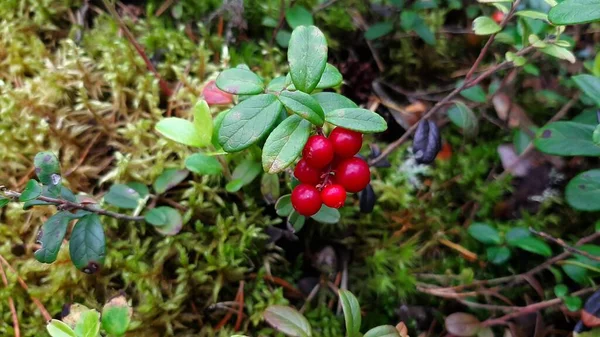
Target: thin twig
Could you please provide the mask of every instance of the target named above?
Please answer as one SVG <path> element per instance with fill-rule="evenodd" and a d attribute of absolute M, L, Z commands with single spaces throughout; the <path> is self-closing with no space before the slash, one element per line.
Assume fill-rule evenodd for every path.
<path fill-rule="evenodd" d="M 530 227 L 529 230 L 532 233 L 546 240 L 557 244 L 563 247 L 563 248 L 571 253 L 581 255 L 596 261 L 600 261 L 600 257 L 581 250 L 571 246 L 567 244 L 561 239 L 555 238 L 548 234 L 544 232 L 539 232 Z"/>
<path fill-rule="evenodd" d="M 78 209 L 87 211 L 101 215 L 109 216 L 120 220 L 137 221 L 143 221 L 145 217 L 141 216 L 133 216 L 114 212 L 92 207 L 84 204 L 77 203 L 62 199 L 58 199 L 44 196 L 39 196 L 35 199 L 42 201 L 67 209 Z M 20 197 L 21 193 L 15 191 L 7 190 L 3 192 L 7 197 L 11 198 L 16 199 Z"/>
<path fill-rule="evenodd" d="M 20 330 L 18 316 L 17 314 L 15 305 L 12 296 L 8 297 L 9 306 L 11 313 L 13 324 L 13 328 L 15 337 L 20 337 Z M 6 287 L 8 288 L 8 282 L 6 274 L 4 269 L 0 263 L 0 275 L 5 286 Z"/>

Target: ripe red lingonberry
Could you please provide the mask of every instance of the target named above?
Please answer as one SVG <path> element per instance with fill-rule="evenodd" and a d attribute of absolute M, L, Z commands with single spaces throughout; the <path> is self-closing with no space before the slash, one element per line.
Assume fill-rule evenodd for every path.
<path fill-rule="evenodd" d="M 329 134 L 329 139 L 333 146 L 335 154 L 340 157 L 345 158 L 353 157 L 354 155 L 358 153 L 362 145 L 362 134 L 358 132 L 339 127 L 337 127 Z"/>
<path fill-rule="evenodd" d="M 314 185 L 318 184 L 321 180 L 322 171 L 309 165 L 303 158 L 297 164 L 294 171 L 294 175 L 300 182 L 305 184 Z"/>
<path fill-rule="evenodd" d="M 503 20 L 505 16 L 506 15 L 502 12 L 500 11 L 496 11 L 492 14 L 492 18 L 496 23 L 500 24 Z"/>
<path fill-rule="evenodd" d="M 330 164 L 333 159 L 334 155 L 334 151 L 333 146 L 329 140 L 325 137 L 321 135 L 312 135 L 308 140 L 302 152 L 303 159 L 312 167 L 320 169 L 325 167 Z"/>
<path fill-rule="evenodd" d="M 335 208 L 339 208 L 343 206 L 346 198 L 346 192 L 343 186 L 336 184 L 330 184 L 323 188 L 321 192 L 321 198 L 324 204 L 329 207 Z"/>
<path fill-rule="evenodd" d="M 361 158 L 353 157 L 355 158 L 350 158 L 343 161 L 336 167 L 336 182 L 344 187 L 346 191 L 353 193 L 363 190 L 370 182 L 370 173 L 368 164 Z"/>
<path fill-rule="evenodd" d="M 322 203 L 321 197 L 319 191 L 313 186 L 305 184 L 300 184 L 293 189 L 291 196 L 291 202 L 293 207 L 300 215 L 307 216 L 311 216 L 317 213 L 321 207 Z"/>

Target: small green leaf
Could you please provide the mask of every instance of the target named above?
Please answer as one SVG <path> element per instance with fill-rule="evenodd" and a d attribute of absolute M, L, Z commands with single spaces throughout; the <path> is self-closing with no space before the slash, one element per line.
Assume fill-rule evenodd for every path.
<path fill-rule="evenodd" d="M 232 180 L 226 184 L 225 188 L 227 192 L 234 193 L 240 190 L 244 185 L 244 183 L 242 179 L 236 179 Z"/>
<path fill-rule="evenodd" d="M 575 312 L 581 309 L 583 303 L 581 298 L 576 296 L 567 296 L 563 299 L 565 305 L 569 311 L 574 312 Z"/>
<path fill-rule="evenodd" d="M 566 0 L 559 3 L 551 9 L 548 16 L 550 21 L 551 22 L 556 25 L 567 25 L 588 23 L 600 20 L 600 0 Z"/>
<path fill-rule="evenodd" d="M 293 30 L 288 51 L 288 59 L 292 81 L 297 89 L 306 93 L 312 92 L 316 87 L 325 69 L 326 65 L 328 48 L 326 39 L 322 32 L 315 26 L 299 26 Z"/>
<path fill-rule="evenodd" d="M 193 108 L 193 123 L 195 127 L 196 134 L 203 144 L 207 145 L 211 143 L 211 140 L 213 132 L 213 121 L 209 106 L 205 100 L 199 100 Z"/>
<path fill-rule="evenodd" d="M 274 204 L 280 196 L 280 183 L 279 178 L 277 174 L 270 174 L 265 172 L 262 176 L 261 181 L 261 192 L 265 201 L 269 204 Z"/>
<path fill-rule="evenodd" d="M 347 337 L 351 337 L 360 336 L 361 318 L 361 312 L 359 303 L 357 299 L 350 291 L 341 289 L 339 292 L 339 297 L 342 307 L 344 315 L 346 328 L 346 333 Z"/>
<path fill-rule="evenodd" d="M 289 215 L 293 210 L 293 207 L 291 203 L 291 196 L 292 195 L 289 194 L 282 196 L 276 201 L 275 208 L 277 214 L 280 216 L 285 217 Z"/>
<path fill-rule="evenodd" d="M 342 83 L 343 79 L 342 75 L 336 67 L 328 63 L 327 63 L 324 71 L 317 85 L 316 89 L 324 89 L 336 87 Z"/>
<path fill-rule="evenodd" d="M 0 196 L 0 208 L 6 206 L 10 201 L 10 199 Z"/>
<path fill-rule="evenodd" d="M 310 134 L 311 128 L 311 124 L 307 121 L 298 116 L 290 116 L 275 128 L 267 139 L 263 148 L 262 157 L 262 164 L 265 171 L 272 174 L 280 172 L 284 170 L 292 164 L 300 154 Z"/>
<path fill-rule="evenodd" d="M 155 130 L 165 137 L 176 142 L 186 145 L 196 147 L 203 147 L 210 144 L 206 142 L 206 137 L 200 134 L 196 130 L 196 124 L 182 118 L 170 117 L 160 120 L 155 126 Z"/>
<path fill-rule="evenodd" d="M 222 121 L 219 131 L 219 142 L 227 152 L 236 152 L 247 148 L 261 139 L 272 128 L 284 107 L 274 94 L 261 94 L 245 100 L 234 107 L 226 114 Z"/>
<path fill-rule="evenodd" d="M 568 264 L 565 264 L 561 266 L 561 267 L 567 276 L 579 284 L 584 284 L 586 283 L 588 278 L 587 275 L 587 271 L 586 269 L 579 266 L 572 265 Z M 569 261 L 575 261 L 573 260 L 566 260 Z"/>
<path fill-rule="evenodd" d="M 472 24 L 473 30 L 476 35 L 490 35 L 499 32 L 502 28 L 491 18 L 486 16 L 482 16 L 475 19 Z"/>
<path fill-rule="evenodd" d="M 472 137 L 476 135 L 478 130 L 478 119 L 470 108 L 461 102 L 456 102 L 447 112 L 449 118 L 454 124 L 462 129 L 465 135 L 465 136 Z"/>
<path fill-rule="evenodd" d="M 274 93 L 278 93 L 282 91 L 286 88 L 286 76 L 279 76 L 275 78 L 274 78 L 268 83 L 266 91 Z"/>
<path fill-rule="evenodd" d="M 303 227 L 305 223 L 306 219 L 306 217 L 301 215 L 294 210 L 289 214 L 287 221 L 290 226 L 297 232 L 301 230 Z"/>
<path fill-rule="evenodd" d="M 516 246 L 518 241 L 522 238 L 531 236 L 531 232 L 528 229 L 519 227 L 515 227 L 508 231 L 505 236 L 506 242 L 507 240 L 508 245 L 512 246 Z"/>
<path fill-rule="evenodd" d="M 60 198 L 73 202 L 77 202 L 76 198 L 72 191 L 65 187 L 61 186 Z M 28 209 L 34 206 L 43 205 L 51 205 L 52 203 L 47 202 L 36 199 L 33 199 L 28 201 L 23 205 L 23 209 Z M 55 197 L 48 190 L 48 186 L 42 187 L 42 191 L 41 195 L 48 197 Z"/>
<path fill-rule="evenodd" d="M 597 125 L 592 135 L 592 139 L 593 143 L 597 146 L 600 146 L 600 124 L 598 125 Z"/>
<path fill-rule="evenodd" d="M 566 285 L 562 284 L 557 284 L 554 288 L 554 292 L 557 297 L 563 297 L 568 294 L 568 289 Z"/>
<path fill-rule="evenodd" d="M 519 129 L 514 132 L 513 137 L 513 145 L 517 154 L 520 155 L 524 152 L 526 148 L 530 145 L 533 139 L 532 135 L 535 134 L 535 130 L 531 130 L 531 135 L 527 131 L 522 129 Z"/>
<path fill-rule="evenodd" d="M 565 197 L 568 204 L 575 209 L 583 211 L 596 211 L 600 210 L 600 169 L 594 169 L 592 170 L 586 171 L 579 174 L 575 177 L 567 184 L 565 192 Z"/>
<path fill-rule="evenodd" d="M 138 205 L 141 198 L 138 192 L 132 188 L 124 184 L 116 184 L 111 186 L 108 193 L 104 197 L 104 201 L 112 205 L 116 206 L 120 208 L 129 209 L 135 209 Z"/>
<path fill-rule="evenodd" d="M 121 336 L 125 334 L 129 326 L 132 314 L 132 310 L 128 303 L 126 298 L 122 294 L 113 298 L 107 303 L 104 306 L 102 311 L 101 322 L 102 328 L 109 334 L 115 336 Z"/>
<path fill-rule="evenodd" d="M 54 319 L 53 319 L 47 324 L 46 328 L 51 337 L 78 337 L 72 329 L 66 324 L 58 320 Z"/>
<path fill-rule="evenodd" d="M 134 190 L 138 193 L 141 198 L 145 198 L 150 193 L 149 188 L 145 185 L 139 182 L 128 182 L 126 185 Z"/>
<path fill-rule="evenodd" d="M 325 119 L 328 123 L 348 129 L 361 132 L 362 133 L 369 133 L 382 132 L 387 129 L 387 124 L 383 118 L 378 114 L 366 109 L 358 108 L 344 108 L 331 111 L 325 114 Z"/>
<path fill-rule="evenodd" d="M 321 107 L 313 97 L 301 91 L 282 91 L 278 98 L 285 107 L 299 116 L 318 126 L 322 126 L 324 122 L 324 113 Z"/>
<path fill-rule="evenodd" d="M 105 256 L 105 234 L 98 214 L 88 214 L 79 219 L 72 231 L 69 243 L 70 256 L 72 261 L 76 268 L 86 273 L 91 274 L 95 273 L 104 262 Z"/>
<path fill-rule="evenodd" d="M 285 17 L 287 22 L 292 29 L 302 25 L 306 26 L 310 26 L 314 24 L 314 21 L 311 12 L 307 10 L 304 6 L 299 5 L 295 5 L 287 9 L 285 13 Z"/>
<path fill-rule="evenodd" d="M 547 154 L 563 156 L 600 156 L 600 147 L 596 146 L 592 140 L 593 132 L 596 126 L 566 121 L 552 122 L 548 125 L 539 129 L 534 140 L 534 144 L 538 150 Z"/>
<path fill-rule="evenodd" d="M 571 63 L 575 63 L 576 59 L 574 54 L 569 50 L 567 48 L 556 45 L 547 45 L 546 47 L 538 49 L 548 55 L 561 59 L 569 61 Z"/>
<path fill-rule="evenodd" d="M 232 174 L 232 180 L 226 186 L 226 190 L 229 192 L 236 192 L 244 186 L 249 184 L 259 175 L 262 170 L 261 164 L 257 162 L 250 160 L 244 160 L 235 168 Z"/>
<path fill-rule="evenodd" d="M 528 18 L 541 20 L 548 21 L 548 15 L 545 13 L 537 11 L 531 10 L 522 10 L 516 12 L 515 15 Z"/>
<path fill-rule="evenodd" d="M 393 22 L 387 21 L 383 22 L 379 22 L 374 24 L 369 27 L 365 33 L 365 38 L 368 40 L 374 40 L 384 36 L 392 32 L 394 27 Z"/>
<path fill-rule="evenodd" d="M 322 205 L 319 211 L 311 217 L 313 219 L 318 222 L 325 224 L 335 224 L 339 222 L 341 216 L 338 210 L 334 208 L 331 208 L 325 205 Z"/>
<path fill-rule="evenodd" d="M 572 77 L 578 87 L 590 98 L 595 102 L 596 106 L 600 107 L 600 77 L 598 77 L 586 74 L 581 75 L 577 75 Z"/>
<path fill-rule="evenodd" d="M 62 184 L 62 179 L 60 173 L 60 163 L 57 157 L 51 152 L 41 152 L 36 154 L 34 158 L 34 165 L 36 174 L 40 182 L 45 185 L 49 187 L 49 191 L 52 196 L 56 196 L 60 193 L 60 189 Z"/>
<path fill-rule="evenodd" d="M 217 159 L 213 156 L 209 156 L 202 153 L 196 153 L 185 159 L 185 167 L 190 171 L 197 174 L 202 175 L 217 175 L 221 174 L 223 168 Z"/>
<path fill-rule="evenodd" d="M 365 333 L 363 337 L 400 337 L 400 335 L 395 327 L 390 325 L 382 325 L 384 326 L 379 326 L 371 329 Z"/>
<path fill-rule="evenodd" d="M 51 216 L 43 225 L 38 236 L 37 242 L 41 245 L 41 248 L 34 252 L 34 255 L 37 260 L 42 263 L 51 263 L 55 262 L 64 238 L 71 218 L 69 212 L 65 211 L 61 211 Z"/>
<path fill-rule="evenodd" d="M 253 95 L 260 94 L 264 89 L 264 85 L 260 77 L 250 70 L 238 67 L 234 68 L 228 69 L 220 73 L 215 82 L 218 88 L 228 93 L 240 95 Z"/>
<path fill-rule="evenodd" d="M 170 236 L 174 235 L 180 232 L 183 225 L 183 220 L 180 212 L 173 208 L 166 206 L 161 206 L 152 209 L 146 213 L 144 217 L 145 221 L 153 225 L 156 231 L 163 235 Z"/>
<path fill-rule="evenodd" d="M 503 264 L 510 259 L 511 255 L 511 252 L 509 248 L 502 246 L 491 246 L 493 247 L 488 247 L 486 250 L 487 260 L 491 263 L 497 265 L 501 265 Z"/>
<path fill-rule="evenodd" d="M 502 243 L 502 240 L 497 230 L 486 224 L 482 223 L 473 223 L 468 229 L 468 233 L 474 238 L 480 242 L 486 244 L 490 245 L 494 244 L 497 245 Z"/>
<path fill-rule="evenodd" d="M 77 324 L 81 319 L 81 315 L 84 313 L 89 311 L 90 309 L 84 305 L 78 303 L 74 303 L 68 306 L 69 311 L 67 315 L 63 317 L 62 318 L 62 322 L 68 325 L 71 329 L 75 329 L 75 328 Z"/>
<path fill-rule="evenodd" d="M 319 92 L 321 93 L 312 94 L 312 96 L 318 103 L 322 108 L 325 114 L 329 113 L 335 110 L 347 108 L 359 108 L 356 104 L 349 99 L 342 95 L 336 93 L 330 92 Z"/>
<path fill-rule="evenodd" d="M 271 305 L 264 311 L 264 318 L 267 322 L 270 325 L 277 330 L 289 336 L 296 337 L 311 337 L 312 335 L 310 325 L 304 316 L 295 309 L 290 307 L 277 305 Z"/>
<path fill-rule="evenodd" d="M 153 185 L 154 190 L 157 194 L 161 194 L 174 187 L 180 184 L 189 175 L 189 171 L 185 170 L 180 170 L 173 168 L 165 169 L 161 174 L 155 181 Z"/>
<path fill-rule="evenodd" d="M 36 180 L 32 179 L 30 179 L 19 197 L 19 201 L 24 202 L 35 199 L 41 195 L 42 193 L 42 188 Z"/>
<path fill-rule="evenodd" d="M 75 332 L 78 337 L 98 337 L 100 328 L 100 314 L 95 310 L 89 310 L 82 313 L 80 319 L 77 323 L 75 327 Z"/>
<path fill-rule="evenodd" d="M 282 29 L 277 32 L 275 40 L 280 46 L 284 48 L 288 48 L 291 37 L 291 32 L 287 31 L 289 30 Z"/>
<path fill-rule="evenodd" d="M 476 85 L 469 88 L 465 89 L 460 92 L 460 95 L 472 101 L 480 103 L 485 103 L 487 100 L 487 95 L 483 88 L 478 85 Z M 459 81 L 457 84 L 457 88 L 463 84 L 463 81 Z"/>
<path fill-rule="evenodd" d="M 515 242 L 516 246 L 522 249 L 542 256 L 549 257 L 552 255 L 552 251 L 549 245 L 545 242 L 540 239 L 533 237 L 523 237 Z"/>

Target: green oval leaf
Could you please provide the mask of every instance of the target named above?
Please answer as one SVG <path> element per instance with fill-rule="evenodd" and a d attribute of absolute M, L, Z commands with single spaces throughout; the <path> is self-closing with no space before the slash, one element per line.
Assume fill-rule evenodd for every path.
<path fill-rule="evenodd" d="M 293 30 L 289 45 L 288 54 L 288 59 L 292 81 L 297 89 L 306 93 L 310 93 L 315 89 L 321 78 L 326 66 L 328 48 L 326 39 L 322 32 L 315 26 L 299 26 Z"/>
<path fill-rule="evenodd" d="M 292 195 L 289 194 L 282 196 L 276 201 L 275 208 L 277 214 L 280 216 L 284 217 L 289 216 L 292 211 L 293 211 L 293 207 L 291 203 L 291 196 Z"/>
<path fill-rule="evenodd" d="M 38 235 L 37 241 L 42 247 L 33 253 L 37 260 L 42 263 L 51 263 L 55 262 L 67 230 L 71 218 L 69 212 L 65 211 L 61 211 L 51 216 L 43 225 Z"/>
<path fill-rule="evenodd" d="M 279 76 L 275 78 L 274 78 L 268 83 L 267 87 L 267 91 L 269 92 L 278 93 L 282 91 L 286 88 L 286 76 Z"/>
<path fill-rule="evenodd" d="M 222 167 L 218 160 L 213 156 L 209 156 L 202 153 L 197 153 L 192 155 L 185 160 L 185 167 L 190 171 L 200 175 L 217 175 L 222 173 Z"/>
<path fill-rule="evenodd" d="M 343 79 L 342 75 L 336 67 L 328 63 L 327 63 L 324 71 L 316 87 L 318 89 L 323 89 L 336 87 L 342 83 Z"/>
<path fill-rule="evenodd" d="M 473 223 L 468 229 L 468 233 L 474 238 L 480 242 L 486 244 L 501 244 L 502 240 L 497 230 L 490 226 L 486 224 L 482 223 Z"/>
<path fill-rule="evenodd" d="M 522 238 L 531 236 L 531 232 L 527 229 L 525 228 L 515 227 L 510 230 L 506 233 L 505 238 L 509 246 L 516 246 L 517 242 Z"/>
<path fill-rule="evenodd" d="M 228 93 L 242 95 L 253 95 L 260 94 L 264 89 L 263 81 L 253 72 L 247 69 L 241 68 L 231 68 L 220 73 L 215 82 L 218 88 Z"/>
<path fill-rule="evenodd" d="M 502 246 L 495 246 L 491 247 L 488 247 L 486 250 L 487 260 L 493 264 L 497 265 L 501 265 L 505 263 L 511 256 L 511 252 L 509 248 Z"/>
<path fill-rule="evenodd" d="M 100 328 L 100 314 L 95 310 L 88 310 L 88 311 L 81 313 L 80 319 L 77 323 L 75 327 L 75 332 L 78 337 L 98 337 Z"/>
<path fill-rule="evenodd" d="M 265 172 L 262 176 L 261 181 L 261 192 L 266 203 L 270 204 L 274 204 L 280 195 L 280 185 L 279 176 L 276 174 L 269 174 Z"/>
<path fill-rule="evenodd" d="M 567 276 L 579 284 L 583 284 L 587 283 L 588 278 L 587 271 L 586 269 L 579 266 L 572 265 L 568 264 L 565 264 L 561 266 L 561 267 Z M 566 260 L 569 261 L 574 261 L 572 260 Z"/>
<path fill-rule="evenodd" d="M 62 181 L 60 169 L 60 162 L 54 153 L 50 152 L 39 152 L 34 158 L 34 165 L 36 174 L 40 182 L 44 185 L 48 186 L 48 190 L 53 197 L 57 196 L 60 192 Z"/>
<path fill-rule="evenodd" d="M 158 132 L 163 136 L 173 141 L 186 145 L 196 147 L 203 147 L 211 143 L 209 142 L 205 142 L 205 138 L 197 132 L 195 124 L 185 119 L 173 117 L 169 117 L 161 120 L 156 124 L 155 129 Z"/>
<path fill-rule="evenodd" d="M 262 163 L 264 171 L 272 174 L 281 172 L 291 165 L 299 156 L 310 134 L 311 129 L 311 125 L 308 121 L 303 119 L 298 116 L 291 116 L 286 119 L 274 129 L 267 139 L 263 148 L 262 157 Z"/>
<path fill-rule="evenodd" d="M 581 309 L 583 303 L 581 298 L 576 296 L 567 296 L 563 299 L 566 307 L 569 311 L 574 312 L 575 312 Z"/>
<path fill-rule="evenodd" d="M 134 190 L 138 193 L 141 198 L 145 198 L 150 193 L 149 188 L 145 185 L 139 182 L 128 182 L 126 185 Z"/>
<path fill-rule="evenodd" d="M 165 169 L 161 174 L 155 181 L 153 185 L 154 190 L 157 194 L 161 194 L 174 187 L 178 185 L 185 180 L 185 178 L 189 175 L 189 171 L 185 170 L 181 170 L 173 168 Z"/>
<path fill-rule="evenodd" d="M 226 191 L 232 193 L 239 191 L 244 185 L 244 182 L 240 179 L 236 179 L 227 183 L 225 187 Z"/>
<path fill-rule="evenodd" d="M 109 334 L 115 336 L 121 336 L 125 334 L 129 326 L 132 314 L 132 310 L 128 303 L 126 298 L 122 295 L 111 298 L 110 301 L 104 305 L 101 318 L 101 327 Z"/>
<path fill-rule="evenodd" d="M 234 170 L 232 174 L 232 181 L 228 183 L 226 187 L 227 191 L 232 192 L 237 192 L 240 188 L 249 184 L 259 175 L 262 170 L 261 164 L 252 160 L 247 159 L 241 162 Z"/>
<path fill-rule="evenodd" d="M 88 214 L 79 219 L 75 225 L 71 234 L 69 246 L 70 256 L 72 261 L 76 268 L 86 273 L 91 274 L 95 273 L 104 262 L 105 256 L 105 234 L 98 214 Z"/>
<path fill-rule="evenodd" d="M 302 25 L 309 26 L 314 24 L 314 21 L 311 12 L 307 10 L 304 6 L 299 5 L 295 5 L 287 9 L 285 13 L 285 17 L 287 22 L 292 29 Z"/>
<path fill-rule="evenodd" d="M 600 20 L 600 0 L 565 0 L 552 8 L 548 15 L 550 21 L 556 25 L 566 25 L 588 23 Z"/>
<path fill-rule="evenodd" d="M 47 324 L 46 328 L 51 337 L 77 337 L 77 336 L 73 330 L 66 324 L 58 320 L 54 319 L 53 319 Z"/>
<path fill-rule="evenodd" d="M 566 285 L 562 284 L 557 284 L 554 288 L 554 292 L 557 297 L 562 297 L 566 296 L 568 292 L 568 288 Z"/>
<path fill-rule="evenodd" d="M 321 107 L 313 97 L 301 91 L 282 91 L 278 98 L 285 107 L 301 117 L 318 126 L 322 126 L 324 122 L 324 113 Z"/>
<path fill-rule="evenodd" d="M 138 192 L 132 188 L 126 185 L 122 184 L 116 184 L 111 186 L 108 193 L 104 197 L 104 201 L 110 204 L 121 208 L 128 209 L 134 209 L 138 206 L 140 198 L 141 198 Z"/>
<path fill-rule="evenodd" d="M 19 197 L 19 201 L 24 202 L 26 202 L 35 199 L 41 195 L 42 193 L 42 188 L 39 183 L 35 180 L 34 179 L 30 179 Z"/>
<path fill-rule="evenodd" d="M 565 192 L 565 197 L 568 204 L 575 209 L 585 211 L 596 211 L 600 210 L 600 169 L 595 169 L 580 173 L 567 184 Z"/>
<path fill-rule="evenodd" d="M 301 230 L 303 227 L 305 223 L 306 219 L 306 217 L 301 215 L 294 210 L 289 214 L 289 215 L 287 219 L 288 224 L 297 232 Z"/>
<path fill-rule="evenodd" d="M 449 118 L 454 124 L 462 129 L 465 135 L 471 137 L 476 135 L 478 130 L 478 119 L 470 108 L 461 102 L 456 102 L 447 112 Z"/>
<path fill-rule="evenodd" d="M 590 98 L 595 102 L 596 106 L 600 107 L 600 78 L 598 77 L 586 74 L 578 75 L 572 77 L 577 86 Z"/>
<path fill-rule="evenodd" d="M 569 61 L 571 63 L 575 63 L 576 59 L 574 54 L 568 49 L 564 47 L 553 44 L 539 49 L 539 50 L 546 54 L 557 58 L 560 59 Z"/>
<path fill-rule="evenodd" d="M 550 247 L 546 242 L 534 237 L 523 237 L 515 242 L 516 246 L 524 250 L 543 256 L 548 257 L 552 255 L 552 251 Z"/>
<path fill-rule="evenodd" d="M 205 146 L 211 143 L 212 136 L 213 132 L 213 121 L 211 112 L 209 107 L 206 101 L 200 100 L 194 105 L 193 110 L 193 122 L 197 136 Z"/>
<path fill-rule="evenodd" d="M 476 35 L 490 35 L 499 32 L 502 28 L 491 18 L 486 16 L 482 16 L 477 18 L 473 21 L 472 28 Z"/>
<path fill-rule="evenodd" d="M 271 305 L 264 311 L 264 318 L 267 322 L 270 325 L 277 330 L 289 336 L 296 337 L 308 337 L 312 336 L 310 325 L 304 316 L 295 309 L 290 307 L 277 305 Z"/>
<path fill-rule="evenodd" d="M 318 103 L 322 108 L 325 114 L 335 110 L 347 108 L 359 108 L 354 102 L 342 95 L 336 93 L 330 92 L 322 92 L 311 95 Z"/>
<path fill-rule="evenodd" d="M 0 196 L 0 208 L 6 206 L 10 201 L 10 199 Z"/>
<path fill-rule="evenodd" d="M 372 40 L 377 39 L 386 35 L 392 32 L 394 27 L 393 22 L 387 21 L 383 22 L 378 22 L 372 25 L 366 30 L 365 34 L 365 38 L 368 40 Z"/>
<path fill-rule="evenodd" d="M 545 13 L 537 11 L 531 10 L 522 10 L 515 13 L 515 15 L 519 16 L 533 19 L 537 19 L 545 21 L 548 21 L 548 15 Z"/>
<path fill-rule="evenodd" d="M 600 147 L 595 145 L 592 139 L 595 126 L 567 121 L 558 121 L 550 124 L 539 129 L 534 140 L 534 144 L 539 151 L 549 154 L 564 156 L 600 156 Z"/>
<path fill-rule="evenodd" d="M 183 220 L 180 212 L 173 208 L 166 206 L 161 206 L 153 209 L 147 212 L 144 218 L 147 222 L 154 226 L 156 231 L 163 235 L 170 236 L 174 235 L 180 232 L 183 225 Z"/>
<path fill-rule="evenodd" d="M 387 128 L 387 124 L 381 116 L 369 110 L 360 108 L 344 108 L 342 109 L 338 109 L 325 113 L 325 119 L 328 123 L 348 129 L 361 132 L 362 133 L 372 133 L 385 131 Z"/>
<path fill-rule="evenodd" d="M 260 94 L 262 95 L 253 96 L 235 106 L 226 114 L 221 123 L 219 131 L 219 142 L 225 151 L 230 152 L 236 152 L 247 148 L 261 139 L 274 125 L 283 107 L 282 103 L 272 94 Z"/>
<path fill-rule="evenodd" d="M 365 333 L 363 337 L 400 337 L 400 336 L 397 330 L 394 326 L 388 325 L 382 325 L 384 326 L 379 326 L 371 329 Z"/>
<path fill-rule="evenodd" d="M 338 210 L 334 208 L 331 208 L 325 205 L 322 205 L 319 211 L 311 217 L 313 219 L 318 222 L 325 224 L 335 224 L 339 222 L 341 216 Z"/>
<path fill-rule="evenodd" d="M 349 291 L 341 289 L 339 292 L 339 296 L 343 311 L 345 320 L 346 330 L 347 337 L 351 337 L 360 336 L 361 318 L 361 312 L 359 303 L 355 296 Z"/>

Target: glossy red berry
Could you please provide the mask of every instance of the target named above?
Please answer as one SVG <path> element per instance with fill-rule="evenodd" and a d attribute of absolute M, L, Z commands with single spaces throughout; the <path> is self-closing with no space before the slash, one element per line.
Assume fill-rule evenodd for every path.
<path fill-rule="evenodd" d="M 343 161 L 336 167 L 336 177 L 335 181 L 343 186 L 348 192 L 355 193 L 364 189 L 370 181 L 370 173 L 368 164 L 361 158 L 353 157 L 355 158 L 350 158 Z"/>
<path fill-rule="evenodd" d="M 500 24 L 503 20 L 505 16 L 506 15 L 502 12 L 500 11 L 496 11 L 492 14 L 492 18 L 496 23 Z"/>
<path fill-rule="evenodd" d="M 317 185 L 321 180 L 322 170 L 312 167 L 302 158 L 297 164 L 294 171 L 294 176 L 302 183 L 313 185 Z"/>
<path fill-rule="evenodd" d="M 300 214 L 304 216 L 311 216 L 317 213 L 321 207 L 322 203 L 321 197 L 319 191 L 313 186 L 305 184 L 300 184 L 293 189 L 291 196 L 291 201 L 292 205 L 296 211 Z"/>
<path fill-rule="evenodd" d="M 362 145 L 362 139 L 363 137 L 361 133 L 343 128 L 337 127 L 330 133 L 329 137 L 334 149 L 335 155 L 342 158 L 348 158 L 352 157 L 359 152 Z"/>
<path fill-rule="evenodd" d="M 321 192 L 321 198 L 324 204 L 329 207 L 335 208 L 339 208 L 343 206 L 346 198 L 346 192 L 343 186 L 336 184 L 332 184 L 326 186 Z"/>
<path fill-rule="evenodd" d="M 305 161 L 312 167 L 320 169 L 325 167 L 330 164 L 333 159 L 334 155 L 334 151 L 333 146 L 329 140 L 325 137 L 321 135 L 312 135 L 308 140 L 302 152 L 302 156 Z"/>

